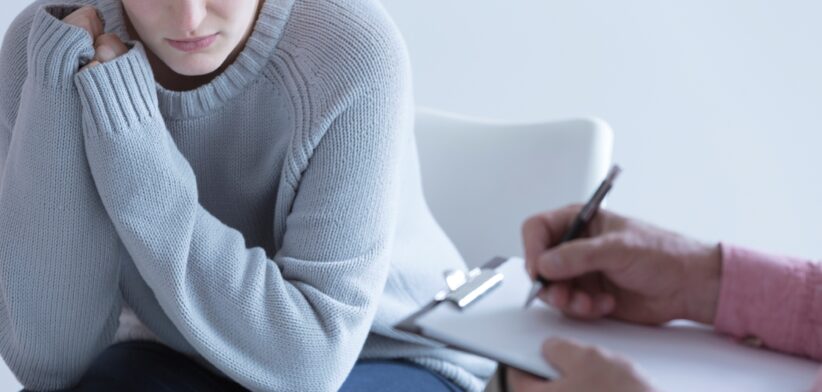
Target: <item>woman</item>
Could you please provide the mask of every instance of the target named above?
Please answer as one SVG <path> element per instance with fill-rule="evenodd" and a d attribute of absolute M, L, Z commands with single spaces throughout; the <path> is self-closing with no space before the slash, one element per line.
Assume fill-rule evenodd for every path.
<path fill-rule="evenodd" d="M 422 197 L 412 127 L 413 107 L 408 59 L 399 34 L 376 1 L 310 0 L 63 0 L 59 6 L 40 0 L 26 9 L 8 30 L 0 54 L 0 283 L 0 353 L 23 384 L 30 389 L 171 390 L 337 390 L 479 390 L 494 368 L 488 361 L 429 345 L 394 331 L 390 326 L 425 302 L 441 287 L 440 270 L 461 267 L 460 258 L 430 215 Z"/>

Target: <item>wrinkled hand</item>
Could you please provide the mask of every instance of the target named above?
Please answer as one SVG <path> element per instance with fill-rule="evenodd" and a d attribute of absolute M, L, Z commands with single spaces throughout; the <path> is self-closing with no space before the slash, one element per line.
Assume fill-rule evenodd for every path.
<path fill-rule="evenodd" d="M 84 6 L 73 12 L 64 18 L 62 22 L 72 25 L 80 27 L 86 30 L 90 35 L 94 43 L 95 51 L 95 56 L 90 62 L 80 69 L 83 70 L 101 63 L 110 61 L 126 53 L 128 49 L 122 41 L 114 33 L 104 33 L 104 26 L 96 9 L 92 6 Z"/>
<path fill-rule="evenodd" d="M 523 229 L 527 268 L 532 277 L 539 275 L 553 283 L 540 293 L 540 298 L 570 316 L 587 319 L 609 316 L 627 321 L 645 324 L 659 324 L 675 319 L 683 318 L 709 324 L 714 320 L 719 290 L 721 270 L 721 257 L 718 245 L 707 245 L 661 229 L 602 210 L 598 212 L 582 238 L 557 245 L 581 207 L 576 205 L 537 215 L 524 222 Z"/>
<path fill-rule="evenodd" d="M 594 347 L 584 346 L 569 340 L 552 339 L 545 342 L 542 348 L 543 354 L 548 362 L 560 373 L 560 379 L 548 381 L 509 367 L 507 375 L 509 385 L 514 392 L 582 392 L 593 391 L 628 392 L 649 392 L 654 391 L 629 362 L 606 351 Z"/>

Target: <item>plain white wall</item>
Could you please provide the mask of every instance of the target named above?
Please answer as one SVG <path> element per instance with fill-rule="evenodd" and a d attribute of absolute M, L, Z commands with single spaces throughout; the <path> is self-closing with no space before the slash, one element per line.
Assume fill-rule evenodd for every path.
<path fill-rule="evenodd" d="M 822 53 L 818 50 L 821 27 L 822 3 L 813 1 L 693 0 L 682 2 L 651 0 L 596 1 L 518 0 L 383 0 L 407 39 L 412 56 L 418 104 L 468 114 L 512 120 L 555 119 L 578 115 L 595 115 L 608 121 L 615 130 L 615 159 L 626 169 L 609 201 L 609 207 L 708 240 L 726 240 L 777 252 L 822 258 L 822 183 L 817 172 L 822 166 Z M 28 1 L 6 0 L 0 19 L 0 33 Z M 7 375 L 0 373 L 0 390 L 11 389 Z M 537 167 L 533 179 L 540 180 Z"/>
<path fill-rule="evenodd" d="M 609 122 L 615 130 L 615 158 L 625 170 L 609 199 L 609 207 L 706 240 L 725 240 L 771 251 L 822 258 L 822 182 L 818 173 L 822 165 L 822 55 L 820 50 L 822 3 L 813 1 L 693 0 L 682 2 L 650 0 L 593 1 L 522 0 L 488 1 L 466 0 L 382 0 L 404 33 L 413 59 L 417 104 L 463 113 L 514 120 L 552 119 L 578 115 L 595 115 Z M 539 181 L 539 170 L 535 167 L 534 180 Z"/>

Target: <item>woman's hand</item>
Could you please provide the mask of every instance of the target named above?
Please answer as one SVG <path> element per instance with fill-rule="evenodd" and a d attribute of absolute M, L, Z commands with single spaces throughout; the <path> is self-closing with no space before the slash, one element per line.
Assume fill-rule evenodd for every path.
<path fill-rule="evenodd" d="M 595 347 L 583 346 L 568 340 L 552 339 L 545 342 L 542 348 L 543 354 L 548 362 L 560 373 L 560 379 L 548 381 L 509 367 L 507 377 L 509 385 L 514 392 L 551 392 L 594 391 L 631 392 L 649 392 L 653 390 L 628 361 Z"/>
<path fill-rule="evenodd" d="M 86 30 L 90 35 L 93 41 L 104 32 L 104 26 L 102 20 L 101 20 L 97 11 L 93 6 L 83 6 L 62 19 L 64 23 L 80 27 Z"/>
<path fill-rule="evenodd" d="M 90 35 L 94 43 L 95 51 L 95 56 L 90 62 L 80 69 L 83 70 L 101 63 L 110 61 L 126 53 L 128 49 L 122 41 L 114 33 L 104 33 L 104 25 L 96 9 L 92 6 L 84 6 L 73 12 L 64 18 L 62 22 L 72 25 L 80 27 L 86 30 Z"/>
<path fill-rule="evenodd" d="M 557 244 L 582 206 L 572 206 L 534 216 L 524 223 L 523 230 L 527 267 L 533 278 L 538 275 L 553 283 L 540 293 L 540 298 L 567 314 L 579 318 L 596 318 L 610 316 L 627 321 L 646 324 L 659 324 L 675 319 L 684 318 L 708 324 L 713 322 L 717 306 L 721 271 L 721 257 L 718 245 L 707 245 L 661 229 L 602 210 L 594 218 L 583 237 L 563 244 Z"/>

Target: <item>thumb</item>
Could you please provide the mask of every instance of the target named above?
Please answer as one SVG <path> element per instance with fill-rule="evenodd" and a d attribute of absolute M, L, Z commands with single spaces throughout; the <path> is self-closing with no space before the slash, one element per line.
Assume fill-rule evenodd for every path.
<path fill-rule="evenodd" d="M 566 207 L 532 216 L 523 223 L 522 230 L 523 241 L 526 264 L 526 268 L 533 279 L 537 273 L 535 265 L 539 255 L 558 243 L 571 223 L 582 207 L 581 205 L 571 205 Z"/>
<path fill-rule="evenodd" d="M 587 348 L 572 340 L 555 338 L 550 338 L 543 343 L 542 348 L 542 353 L 546 360 L 564 377 L 574 373 L 578 372 L 581 367 L 588 366 L 583 359 L 585 351 Z"/>
<path fill-rule="evenodd" d="M 621 267 L 619 258 L 615 257 L 616 243 L 610 235 L 590 238 L 579 239 L 568 242 L 545 252 L 537 259 L 536 270 L 540 276 L 549 280 L 565 280 L 575 278 L 588 273 L 610 270 Z"/>

